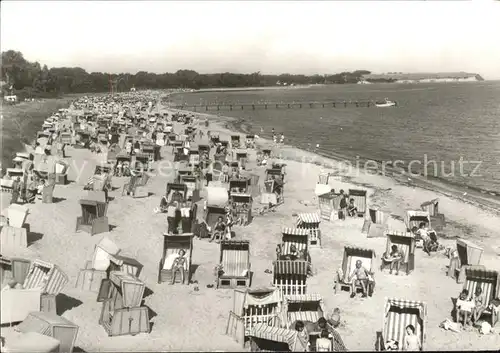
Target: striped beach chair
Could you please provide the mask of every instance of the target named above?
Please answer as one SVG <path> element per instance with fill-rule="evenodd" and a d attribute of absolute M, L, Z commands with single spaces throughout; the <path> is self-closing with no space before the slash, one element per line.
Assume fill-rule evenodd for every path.
<path fill-rule="evenodd" d="M 307 351 L 307 343 L 298 338 L 298 331 L 270 326 L 263 324 L 259 324 L 254 327 L 250 333 L 251 341 L 251 352 L 278 352 L 289 351 L 294 352 Z"/>
<path fill-rule="evenodd" d="M 323 300 L 319 294 L 311 293 L 312 294 L 293 295 L 285 296 L 283 304 L 284 316 L 287 319 L 283 326 L 287 328 L 294 329 L 293 324 L 297 321 L 306 321 L 315 323 L 322 317 L 324 317 L 325 310 Z"/>
<path fill-rule="evenodd" d="M 348 191 L 348 195 L 350 199 L 354 199 L 354 205 L 355 205 L 357 209 L 357 213 L 358 217 L 362 217 L 365 215 L 367 207 L 367 192 L 366 190 L 358 189 L 349 189 Z"/>
<path fill-rule="evenodd" d="M 410 324 L 414 326 L 421 343 L 421 350 L 424 350 L 426 334 L 427 306 L 425 302 L 394 298 L 386 298 L 385 300 L 383 320 L 383 327 L 381 343 L 381 349 L 386 351 L 385 343 L 392 340 L 398 342 L 400 350 L 402 349 L 406 328 Z"/>
<path fill-rule="evenodd" d="M 37 259 L 32 262 L 29 269 L 23 284 L 23 288 L 26 289 L 41 288 L 42 294 L 56 295 L 60 293 L 68 281 L 68 277 L 57 265 Z"/>
<path fill-rule="evenodd" d="M 297 221 L 296 226 L 300 229 L 304 229 L 308 230 L 309 234 L 308 241 L 310 247 L 321 247 L 321 234 L 320 227 L 321 219 L 319 213 L 301 213 L 297 215 Z"/>
<path fill-rule="evenodd" d="M 271 287 L 269 288 L 247 289 L 235 289 L 233 297 L 233 310 L 230 311 L 226 330 L 226 334 L 231 336 L 239 343 L 243 345 L 246 339 L 255 325 L 261 324 L 279 327 L 283 321 L 282 313 L 283 293 L 277 288 Z"/>
<path fill-rule="evenodd" d="M 287 260 L 279 260 L 274 262 L 273 263 L 273 285 L 281 290 L 284 295 L 306 294 L 306 287 L 308 268 L 308 262 L 303 260 L 297 260 L 293 261 Z"/>
<path fill-rule="evenodd" d="M 220 262 L 223 267 L 223 274 L 217 277 L 217 288 L 245 288 L 250 286 L 250 244 L 249 240 L 223 240 L 220 244 Z"/>
<path fill-rule="evenodd" d="M 411 231 L 413 227 L 415 227 L 419 228 L 420 223 L 422 222 L 426 223 L 428 228 L 432 227 L 431 226 L 431 220 L 428 212 L 426 211 L 414 210 L 407 210 L 405 216 L 405 224 L 408 231 Z"/>
<path fill-rule="evenodd" d="M 349 282 L 349 277 L 353 271 L 357 260 L 361 261 L 364 268 L 373 273 L 374 266 L 375 252 L 373 249 L 369 249 L 356 247 L 345 246 L 342 264 L 342 273 L 338 272 L 336 277 L 334 281 L 335 287 L 335 294 L 341 290 L 346 288 L 350 291 L 352 290 L 352 286 L 350 280 Z M 361 286 L 357 286 L 356 289 L 361 289 Z M 371 281 L 373 286 L 375 281 Z"/>
<path fill-rule="evenodd" d="M 306 229 L 285 227 L 282 230 L 282 238 L 281 255 L 289 255 L 291 246 L 295 246 L 296 250 L 299 252 L 303 251 L 307 256 L 308 250 L 308 239 L 310 232 Z"/>
<path fill-rule="evenodd" d="M 400 265 L 401 266 L 400 270 L 406 272 L 407 276 L 414 270 L 415 266 L 415 258 L 416 240 L 414 234 L 410 232 L 403 232 L 392 230 L 387 230 L 386 233 L 387 240 L 386 241 L 386 254 L 389 254 L 391 251 L 392 245 L 397 245 L 398 249 L 403 255 Z M 382 256 L 381 265 L 380 270 L 382 271 L 390 266 L 390 262 L 384 261 L 384 256 Z"/>
<path fill-rule="evenodd" d="M 496 299 L 498 302 L 500 295 L 500 272 L 486 269 L 470 268 L 465 269 L 466 280 L 463 288 L 468 290 L 469 294 L 472 296 L 475 292 L 476 288 L 480 285 L 483 295 L 485 296 L 487 309 L 482 314 L 482 316 L 487 316 L 491 317 L 490 323 L 493 328 L 498 321 L 500 310 L 500 305 L 494 306 L 492 305 L 492 301 Z"/>

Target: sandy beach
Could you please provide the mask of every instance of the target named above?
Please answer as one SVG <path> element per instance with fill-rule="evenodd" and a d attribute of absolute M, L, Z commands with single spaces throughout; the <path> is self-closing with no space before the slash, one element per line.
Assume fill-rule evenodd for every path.
<path fill-rule="evenodd" d="M 2 249 L 2 256 L 37 258 L 59 265 L 70 279 L 63 291 L 70 306 L 62 315 L 80 326 L 75 345 L 85 351 L 222 351 L 241 350 L 241 346 L 225 333 L 229 313 L 233 305 L 233 290 L 206 288 L 214 282 L 213 270 L 219 259 L 219 245 L 198 239 L 194 239 L 193 262 L 195 269 L 192 279 L 198 282 L 199 291 L 195 291 L 193 283 L 188 286 L 157 284 L 158 264 L 162 255 L 163 237 L 167 224 L 165 214 L 154 214 L 167 183 L 173 179 L 174 173 L 154 176 L 148 185 L 151 196 L 139 200 L 120 194 L 127 177 L 113 177 L 112 201 L 108 205 L 108 217 L 113 229 L 109 232 L 92 236 L 85 233 L 75 233 L 76 217 L 80 215 L 79 199 L 86 193 L 83 189 L 86 179 L 81 177 L 76 181 L 76 168 L 71 168 L 69 174 L 70 185 L 56 186 L 54 196 L 59 202 L 48 204 L 37 203 L 31 206 L 27 221 L 32 231 L 41 236 L 25 250 Z M 368 192 L 368 205 L 390 210 L 389 229 L 405 231 L 403 220 L 406 209 L 420 209 L 420 203 L 439 197 L 440 212 L 445 214 L 447 221 L 440 244 L 455 247 L 456 237 L 468 238 L 485 249 L 480 263 L 491 269 L 500 271 L 500 216 L 450 197 L 410 186 L 381 175 L 374 175 L 355 169 L 343 175 L 341 162 L 321 157 L 309 152 L 284 145 L 274 148 L 273 152 L 286 162 L 285 202 L 272 212 L 256 217 L 249 226 L 235 226 L 236 239 L 250 240 L 251 266 L 253 274 L 252 288 L 272 285 L 272 275 L 265 273 L 275 259 L 275 247 L 281 240 L 281 228 L 294 225 L 296 213 L 318 211 L 318 201 L 314 193 L 319 174 L 327 171 L 342 177 L 342 181 L 331 179 L 330 184 L 335 190 L 364 187 Z M 374 350 L 377 331 L 381 331 L 384 298 L 391 297 L 425 301 L 428 308 L 425 350 L 494 350 L 500 347 L 500 328 L 490 335 L 480 335 L 477 330 L 455 333 L 438 328 L 440 323 L 450 316 L 453 306 L 451 298 L 456 298 L 463 286 L 445 275 L 450 260 L 440 252 L 428 255 L 418 248 L 415 255 L 415 270 L 409 275 L 392 276 L 375 270 L 376 288 L 372 298 L 350 298 L 347 292 L 334 293 L 334 274 L 341 265 L 344 245 L 375 249 L 377 265 L 386 247 L 386 238 L 369 238 L 361 232 L 364 218 L 349 218 L 345 221 L 322 221 L 322 248 L 310 250 L 315 274 L 307 280 L 308 292 L 321 294 L 327 309 L 340 308 L 343 324 L 338 330 L 349 350 Z M 91 257 L 95 246 L 105 235 L 113 240 L 125 254 L 135 258 L 145 266 L 140 277 L 148 288 L 144 304 L 150 308 L 150 318 L 153 325 L 151 333 L 134 336 L 109 337 L 98 322 L 102 304 L 96 301 L 96 294 L 75 288 L 79 271 Z M 85 162 L 91 176 L 95 161 L 101 157 L 83 149 L 67 148 L 67 160 L 79 166 Z M 228 140 L 230 135 L 237 134 L 224 127 L 224 119 L 211 115 L 188 112 L 200 118 L 199 129 L 207 130 L 201 125 L 206 116 L 210 121 L 209 130 Z M 265 167 L 256 167 L 256 152 L 252 149 L 248 168 L 264 176 Z M 173 159 L 170 147 L 163 147 L 161 153 L 164 161 Z M 2 336 L 8 337 L 14 329 L 2 326 Z M 174 123 L 174 130 L 181 131 L 181 124 Z M 271 144 L 258 138 L 257 145 Z M 254 209 L 261 207 L 254 200 Z"/>

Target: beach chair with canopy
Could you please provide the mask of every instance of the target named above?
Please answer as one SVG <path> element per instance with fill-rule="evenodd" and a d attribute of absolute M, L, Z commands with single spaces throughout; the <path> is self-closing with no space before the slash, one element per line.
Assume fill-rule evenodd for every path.
<path fill-rule="evenodd" d="M 176 176 L 175 180 L 179 183 L 181 183 L 181 177 L 186 176 L 193 176 L 193 169 L 190 168 L 185 166 L 186 165 L 181 165 L 179 169 L 178 168 L 176 172 Z"/>
<path fill-rule="evenodd" d="M 319 213 L 301 213 L 297 215 L 296 227 L 300 229 L 306 229 L 309 233 L 308 241 L 310 247 L 321 247 L 321 232 L 320 227 L 321 219 Z"/>
<path fill-rule="evenodd" d="M 148 141 L 142 143 L 142 153 L 146 155 L 148 157 L 148 161 L 151 162 L 155 161 L 154 145 L 152 142 Z"/>
<path fill-rule="evenodd" d="M 86 261 L 84 268 L 80 270 L 75 287 L 87 291 L 98 292 L 102 279 L 106 279 L 110 268 L 112 257 L 120 252 L 120 248 L 112 241 L 107 237 L 103 237 L 99 243 L 95 246 L 91 261 Z"/>
<path fill-rule="evenodd" d="M 251 265 L 250 260 L 250 242 L 247 240 L 222 240 L 220 244 L 220 260 L 219 262 L 222 266 L 222 271 L 217 276 L 217 288 L 229 289 L 232 288 L 246 288 L 250 286 L 250 269 Z"/>
<path fill-rule="evenodd" d="M 420 223 L 422 222 L 426 223 L 429 228 L 431 227 L 431 222 L 429 214 L 427 211 L 413 210 L 407 210 L 405 216 L 405 224 L 407 228 L 408 231 L 411 231 L 413 227 L 415 227 L 419 228 Z"/>
<path fill-rule="evenodd" d="M 185 184 L 187 187 L 187 200 L 192 202 L 196 202 L 200 200 L 200 190 L 202 187 L 200 181 L 195 177 L 196 176 L 184 174 L 186 175 L 181 175 L 179 176 L 180 180 L 180 183 Z"/>
<path fill-rule="evenodd" d="M 193 146 L 189 151 L 188 163 L 192 166 L 196 166 L 200 164 L 200 154 L 198 150 L 199 149 L 193 149 Z"/>
<path fill-rule="evenodd" d="M 164 234 L 163 254 L 159 264 L 159 268 L 158 283 L 167 282 L 171 283 L 174 273 L 173 275 L 172 268 L 173 262 L 181 249 L 185 251 L 185 255 L 186 259 L 185 264 L 185 284 L 189 284 L 191 280 L 192 253 L 193 249 L 193 233 L 185 233 L 181 235 L 172 235 Z M 180 276 L 175 276 L 176 283 L 180 283 Z"/>
<path fill-rule="evenodd" d="M 327 185 L 329 185 L 329 181 L 330 173 L 328 172 L 320 172 L 319 176 L 318 177 L 318 184 Z"/>
<path fill-rule="evenodd" d="M 251 341 L 250 352 L 257 352 L 265 351 L 270 352 L 282 352 L 286 351 L 295 352 L 303 352 L 307 351 L 307 343 L 298 338 L 298 331 L 282 328 L 269 326 L 265 324 L 259 324 L 254 327 L 249 334 Z"/>
<path fill-rule="evenodd" d="M 150 333 L 149 313 L 147 307 L 141 306 L 145 288 L 145 284 L 135 276 L 124 272 L 111 271 L 108 279 L 102 280 L 97 299 L 98 302 L 102 302 L 102 308 L 99 323 L 105 330 L 109 336 L 135 335 L 139 333 Z"/>
<path fill-rule="evenodd" d="M 367 192 L 366 190 L 356 189 L 349 189 L 348 191 L 348 195 L 350 199 L 354 199 L 354 204 L 357 209 L 357 213 L 359 217 L 361 217 L 365 215 L 367 208 Z"/>
<path fill-rule="evenodd" d="M 31 312 L 22 323 L 21 323 L 14 329 L 19 332 L 25 333 L 34 332 L 57 339 L 59 342 L 59 348 L 58 352 L 63 353 L 72 353 L 78 333 L 79 326 L 61 316 L 52 313 L 42 312 Z"/>
<path fill-rule="evenodd" d="M 199 143 L 198 146 L 198 150 L 200 155 L 204 153 L 210 154 L 210 149 L 211 149 L 209 144 L 207 143 Z"/>
<path fill-rule="evenodd" d="M 114 168 L 114 172 L 113 175 L 117 175 L 118 173 L 118 164 L 121 163 L 122 167 L 122 176 L 129 176 L 130 174 L 131 156 L 124 151 L 122 149 L 116 156 L 116 160 Z"/>
<path fill-rule="evenodd" d="M 284 295 L 302 294 L 306 294 L 307 285 L 306 287 L 309 263 L 304 260 L 278 260 L 273 262 L 273 285 L 281 290 Z"/>
<path fill-rule="evenodd" d="M 207 191 L 206 208 L 205 220 L 208 226 L 212 229 L 209 233 L 211 236 L 213 230 L 219 216 L 223 217 L 224 220 L 226 220 L 226 212 L 225 208 L 228 203 L 228 195 L 227 188 L 221 187 L 210 186 L 206 188 Z"/>
<path fill-rule="evenodd" d="M 133 169 L 137 170 L 141 170 L 148 171 L 150 168 L 149 157 L 147 154 L 143 153 L 137 153 L 133 156 L 132 163 Z"/>
<path fill-rule="evenodd" d="M 251 149 L 255 148 L 255 135 L 251 134 L 247 134 L 246 137 L 245 142 L 246 148 L 250 148 Z"/>
<path fill-rule="evenodd" d="M 23 289 L 33 289 L 37 288 L 41 290 L 41 293 L 55 296 L 59 294 L 67 283 L 68 279 L 67 275 L 62 271 L 60 267 L 54 264 L 37 259 L 32 261 L 23 284 Z"/>
<path fill-rule="evenodd" d="M 362 266 L 371 273 L 368 285 L 374 287 L 374 281 L 373 274 L 375 266 L 374 260 L 376 256 L 374 250 L 365 248 L 346 246 L 345 245 L 344 250 L 341 272 L 339 270 L 337 273 L 334 281 L 335 287 L 334 293 L 336 294 L 343 289 L 348 289 L 352 293 L 352 285 L 349 279 L 350 275 L 352 274 L 358 260 L 362 261 Z M 355 288 L 356 291 L 363 288 L 358 284 Z"/>
<path fill-rule="evenodd" d="M 8 219 L 8 224 L 1 227 L 0 238 L 0 243 L 3 248 L 28 248 L 28 231 L 25 223 L 29 210 L 25 205 L 11 204 L 2 210 L 2 216 Z"/>
<path fill-rule="evenodd" d="M 231 140 L 231 148 L 234 149 L 240 148 L 240 135 L 232 135 L 230 136 Z"/>
<path fill-rule="evenodd" d="M 427 317 L 427 306 L 425 302 L 394 298 L 386 298 L 385 301 L 382 326 L 382 334 L 377 350 L 387 350 L 386 343 L 387 342 L 392 340 L 397 342 L 401 351 L 404 343 L 403 342 L 406 332 L 406 327 L 411 324 L 415 327 L 415 332 L 421 343 L 421 351 L 425 350 L 426 329 Z"/>
<path fill-rule="evenodd" d="M 87 196 L 79 200 L 82 211 L 82 216 L 77 217 L 76 227 L 76 231 L 84 231 L 92 235 L 110 231 L 109 230 L 108 218 L 106 215 L 108 205 L 104 193 L 89 191 Z"/>
<path fill-rule="evenodd" d="M 231 336 L 239 343 L 243 346 L 251 331 L 256 325 L 261 324 L 279 327 L 283 321 L 282 316 L 283 293 L 278 288 L 272 287 L 267 288 L 245 289 L 235 289 L 233 293 L 233 308 L 230 312 L 226 329 L 226 334 Z"/>
<path fill-rule="evenodd" d="M 286 256 L 290 254 L 290 249 L 293 245 L 299 253 L 303 253 L 304 257 L 299 259 L 306 261 L 308 258 L 308 244 L 309 246 L 308 238 L 310 234 L 307 229 L 298 228 L 294 228 L 284 227 L 282 230 L 281 253 L 279 254 L 282 256 Z"/>
<path fill-rule="evenodd" d="M 463 288 L 468 290 L 470 298 L 473 296 L 477 287 L 481 287 L 483 295 L 486 301 L 485 304 L 486 308 L 483 312 L 481 316 L 487 316 L 491 318 L 490 323 L 493 328 L 499 320 L 500 312 L 500 272 L 495 270 L 474 268 L 465 268 L 465 282 Z M 496 307 L 491 303 L 495 300 L 496 302 Z"/>
<path fill-rule="evenodd" d="M 229 190 L 231 194 L 234 193 L 241 193 L 246 194 L 250 192 L 250 186 L 251 180 L 248 178 L 242 178 L 238 179 L 230 179 L 229 182 Z"/>
<path fill-rule="evenodd" d="M 440 231 L 446 226 L 446 223 L 444 214 L 440 213 L 439 212 L 439 199 L 437 198 L 432 200 L 425 202 L 421 204 L 421 208 L 423 211 L 427 211 L 429 214 L 430 220 L 435 230 Z"/>
<path fill-rule="evenodd" d="M 241 224 L 245 226 L 251 223 L 252 219 L 252 208 L 253 200 L 251 195 L 249 194 L 232 193 L 230 196 L 232 210 L 233 210 L 235 219 L 240 221 Z"/>
<path fill-rule="evenodd" d="M 321 216 L 321 218 L 325 220 L 332 221 L 338 218 L 338 212 L 340 209 L 340 205 L 341 195 L 336 193 L 332 191 L 318 196 L 319 207 Z"/>
<path fill-rule="evenodd" d="M 293 324 L 298 321 L 307 321 L 315 323 L 322 317 L 324 317 L 325 311 L 324 303 L 322 298 L 319 294 L 311 293 L 312 294 L 292 295 L 284 296 L 283 307 L 283 317 L 286 318 L 286 324 L 282 326 L 290 329 L 294 329 Z"/>
<path fill-rule="evenodd" d="M 382 271 L 385 269 L 390 267 L 390 262 L 384 261 L 385 255 L 390 254 L 392 246 L 396 245 L 402 255 L 402 259 L 400 262 L 400 271 L 405 272 L 408 276 L 415 268 L 415 258 L 416 240 L 414 234 L 410 232 L 401 232 L 393 230 L 387 230 L 386 233 L 387 240 L 386 241 L 386 249 L 384 254 L 382 257 L 380 270 Z"/>
<path fill-rule="evenodd" d="M 284 182 L 284 177 L 285 175 L 282 169 L 283 168 L 269 168 L 265 170 L 266 180 L 272 179 L 270 178 L 273 176 L 281 176 L 281 177 Z"/>
<path fill-rule="evenodd" d="M 173 201 L 182 202 L 186 202 L 187 200 L 187 192 L 188 190 L 187 185 L 178 183 L 167 183 L 166 191 L 166 195 L 167 201 L 169 204 L 175 202 Z"/>
<path fill-rule="evenodd" d="M 0 179 L 0 197 L 1 209 L 0 211 L 7 207 L 11 202 L 12 198 L 12 194 L 14 181 L 10 180 Z"/>
<path fill-rule="evenodd" d="M 246 165 L 248 161 L 248 152 L 245 150 L 239 149 L 237 149 L 233 151 L 233 159 L 237 161 L 241 167 L 242 169 L 246 169 Z"/>
<path fill-rule="evenodd" d="M 459 260 L 459 267 L 470 265 L 480 265 L 481 259 L 483 252 L 483 248 L 469 240 L 459 238 L 456 242 L 457 251 Z"/>
<path fill-rule="evenodd" d="M 262 148 L 262 153 L 263 157 L 267 159 L 271 158 L 272 154 L 272 150 L 269 148 L 264 148 L 263 150 Z"/>

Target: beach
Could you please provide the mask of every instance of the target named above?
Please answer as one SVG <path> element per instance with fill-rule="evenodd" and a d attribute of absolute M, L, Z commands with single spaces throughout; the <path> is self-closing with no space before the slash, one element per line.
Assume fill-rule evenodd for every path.
<path fill-rule="evenodd" d="M 199 289 L 192 284 L 186 286 L 158 283 L 158 264 L 162 255 L 163 235 L 167 228 L 165 215 L 152 213 L 165 191 L 165 185 L 174 179 L 174 172 L 154 176 L 148 185 L 150 197 L 139 199 L 122 196 L 121 190 L 127 178 L 113 177 L 112 201 L 108 205 L 108 217 L 113 229 L 109 232 L 92 236 L 85 233 L 75 233 L 76 217 L 80 215 L 79 199 L 86 193 L 83 189 L 86 179 L 82 178 L 65 186 L 55 186 L 54 197 L 60 200 L 52 204 L 37 203 L 31 206 L 27 220 L 31 231 L 40 235 L 26 250 L 2 249 L 2 255 L 11 257 L 18 256 L 41 259 L 59 265 L 69 277 L 69 282 L 63 291 L 65 305 L 59 305 L 58 310 L 68 309 L 62 314 L 80 327 L 75 346 L 85 351 L 237 351 L 242 347 L 225 334 L 229 313 L 233 306 L 233 290 L 206 288 L 214 282 L 213 268 L 219 261 L 219 245 L 195 238 L 192 259 L 196 268 L 193 277 Z M 318 200 L 314 192 L 320 173 L 329 172 L 338 177 L 329 181 L 335 191 L 362 187 L 368 191 L 368 205 L 386 210 L 391 214 L 388 223 L 390 229 L 405 231 L 403 219 L 406 209 L 420 209 L 420 204 L 439 197 L 440 213 L 445 213 L 447 225 L 440 239 L 441 245 L 454 247 L 457 237 L 471 239 L 485 250 L 480 262 L 489 269 L 500 270 L 500 216 L 452 197 L 416 187 L 402 181 L 352 168 L 346 173 L 341 162 L 290 146 L 273 147 L 273 153 L 287 164 L 283 203 L 273 212 L 255 216 L 251 225 L 234 227 L 236 239 L 249 240 L 253 288 L 272 285 L 272 275 L 264 271 L 272 268 L 276 245 L 281 242 L 281 229 L 295 225 L 296 213 L 318 212 Z M 439 252 L 428 255 L 418 248 L 415 253 L 415 270 L 408 275 L 395 276 L 375 270 L 376 287 L 373 297 L 350 299 L 347 291 L 334 294 L 334 275 L 341 265 L 345 245 L 375 250 L 377 268 L 386 249 L 386 238 L 369 238 L 361 232 L 364 218 L 349 218 L 345 221 L 321 221 L 322 247 L 311 251 L 314 276 L 307 279 L 308 293 L 320 293 L 328 311 L 340 307 L 342 323 L 338 330 L 349 350 L 374 350 L 377 331 L 382 331 L 385 298 L 401 298 L 427 302 L 427 316 L 425 350 L 494 350 L 500 347 L 499 328 L 494 334 L 480 335 L 475 329 L 456 333 L 439 328 L 439 324 L 450 316 L 453 306 L 451 298 L 456 298 L 463 286 L 445 275 L 449 259 Z M 151 333 L 133 336 L 109 337 L 98 322 L 102 304 L 97 302 L 95 293 L 84 292 L 75 287 L 79 271 L 91 257 L 95 246 L 105 235 L 114 241 L 124 253 L 135 258 L 145 266 L 139 278 L 147 285 L 144 305 L 150 307 Z M 202 123 L 207 117 L 210 122 L 209 130 L 228 140 L 235 133 L 225 127 L 228 119 L 206 114 L 187 112 L 198 117 L 200 130 L 207 130 Z M 67 148 L 68 160 L 80 167 L 86 163 L 89 169 L 102 157 L 83 149 Z M 248 168 L 263 175 L 265 168 L 256 166 L 256 152 L 251 150 Z M 171 147 L 165 147 L 161 150 L 163 161 L 172 160 Z M 70 168 L 68 179 L 75 181 L 77 168 Z M 13 328 L 2 328 L 2 336 L 8 337 Z M 259 138 L 257 145 L 268 145 L 272 142 Z M 181 131 L 181 124 L 174 122 L 174 130 Z M 160 104 L 158 110 L 169 110 Z M 254 209 L 261 207 L 254 202 Z"/>

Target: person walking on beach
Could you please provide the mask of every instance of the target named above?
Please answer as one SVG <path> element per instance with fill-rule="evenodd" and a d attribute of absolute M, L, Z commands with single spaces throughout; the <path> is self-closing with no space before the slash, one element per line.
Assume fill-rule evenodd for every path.
<path fill-rule="evenodd" d="M 281 133 L 280 140 L 280 144 L 283 145 L 284 144 L 284 140 L 285 138 L 284 133 Z"/>

